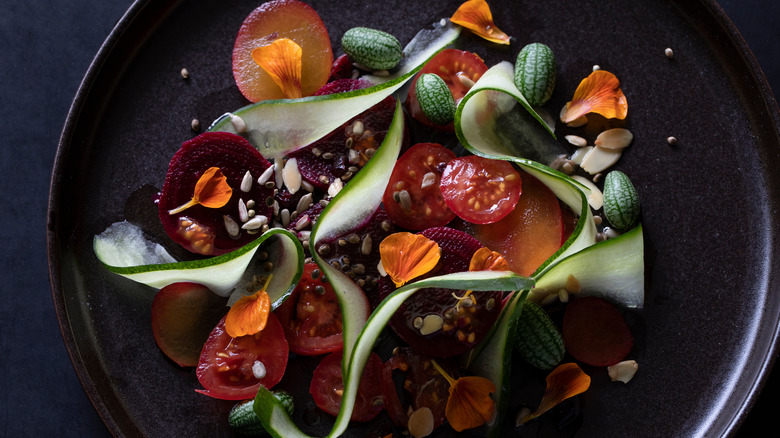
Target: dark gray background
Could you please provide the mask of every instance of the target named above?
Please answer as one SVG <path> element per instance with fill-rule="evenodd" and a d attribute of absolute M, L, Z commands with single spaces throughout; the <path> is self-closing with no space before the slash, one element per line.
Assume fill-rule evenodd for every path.
<path fill-rule="evenodd" d="M 46 227 L 46 205 L 50 173 L 60 133 L 68 110 L 82 77 L 106 36 L 131 4 L 130 0 L 76 0 L 53 2 L 49 0 L 3 0 L 0 5 L 0 86 L 2 97 L 0 104 L 0 159 L 2 187 L 0 191 L 0 246 L 1 250 L 0 286 L 0 434 L 4 437 L 37 436 L 88 437 L 109 435 L 81 387 L 64 347 L 55 316 L 48 278 L 45 237 Z M 774 90 L 780 90 L 780 3 L 773 0 L 722 0 L 721 4 L 751 47 Z M 780 369 L 771 377 L 738 436 L 756 436 L 762 428 L 775 426 L 774 415 L 780 399 Z"/>

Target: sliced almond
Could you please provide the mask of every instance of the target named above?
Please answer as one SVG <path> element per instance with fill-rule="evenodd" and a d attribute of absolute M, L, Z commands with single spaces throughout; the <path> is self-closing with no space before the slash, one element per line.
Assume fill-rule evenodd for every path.
<path fill-rule="evenodd" d="M 581 183 L 590 189 L 590 193 L 588 196 L 588 201 L 592 209 L 597 210 L 601 209 L 603 205 L 603 194 L 599 188 L 590 180 L 582 176 L 578 175 L 574 175 L 572 178 Z"/>
<path fill-rule="evenodd" d="M 578 147 L 582 147 L 587 146 L 587 141 L 585 138 L 575 135 L 566 135 L 565 138 L 569 143 L 573 145 Z"/>
<path fill-rule="evenodd" d="M 408 420 L 408 429 L 411 436 L 415 438 L 420 438 L 428 436 L 433 432 L 434 426 L 434 418 L 431 410 L 427 407 L 422 407 L 411 413 Z"/>
<path fill-rule="evenodd" d="M 282 173 L 284 184 L 288 190 L 291 194 L 295 194 L 301 187 L 302 177 L 297 165 L 297 158 L 291 158 L 286 161 Z"/>
<path fill-rule="evenodd" d="M 593 149 L 593 146 L 584 146 L 586 147 L 579 148 L 574 152 L 570 158 L 570 161 L 578 165 L 581 165 L 582 161 L 582 160 L 587 153 L 592 149 Z"/>
<path fill-rule="evenodd" d="M 582 159 L 580 167 L 587 172 L 592 175 L 599 173 L 607 169 L 616 163 L 622 155 L 622 150 L 607 149 L 599 147 L 593 147 Z"/>
<path fill-rule="evenodd" d="M 597 137 L 595 141 L 595 145 L 603 148 L 619 150 L 629 146 L 633 139 L 633 135 L 632 132 L 624 128 L 614 128 L 602 132 Z"/>
<path fill-rule="evenodd" d="M 618 363 L 614 365 L 607 367 L 609 377 L 613 381 L 620 381 L 624 383 L 628 383 L 632 379 L 636 373 L 638 369 L 638 365 L 636 361 L 632 360 L 627 360 Z"/>

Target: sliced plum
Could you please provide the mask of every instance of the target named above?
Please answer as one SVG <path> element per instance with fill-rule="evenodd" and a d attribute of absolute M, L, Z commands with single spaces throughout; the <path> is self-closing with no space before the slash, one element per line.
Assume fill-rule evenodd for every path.
<path fill-rule="evenodd" d="M 454 291 L 449 289 L 427 288 L 417 292 L 403 303 L 390 321 L 390 327 L 412 348 L 434 357 L 447 357 L 460 354 L 476 346 L 485 336 L 498 317 L 501 309 L 502 292 L 475 292 L 467 296 L 466 291 Z M 422 231 L 421 234 L 438 243 L 441 251 L 440 261 L 425 277 L 468 271 L 472 255 L 482 247 L 478 240 L 463 232 L 447 227 L 434 227 Z M 389 277 L 381 277 L 379 294 L 382 299 L 396 288 Z"/>
<path fill-rule="evenodd" d="M 262 223 L 269 223 L 273 215 L 273 203 L 274 189 L 257 183 L 257 178 L 272 165 L 245 139 L 237 135 L 221 132 L 207 132 L 183 143 L 181 148 L 172 157 L 162 190 L 158 199 L 158 210 L 160 221 L 170 238 L 192 252 L 204 255 L 217 255 L 234 250 L 251 242 L 262 232 Z M 195 205 L 178 212 L 169 213 L 192 200 L 197 182 L 212 166 L 220 169 L 232 191 L 230 198 L 224 206 L 217 208 Z"/>
<path fill-rule="evenodd" d="M 290 154 L 288 158 L 296 158 L 299 170 L 303 178 L 320 190 L 325 190 L 338 178 L 345 182 L 349 181 L 366 163 L 380 146 L 391 124 L 395 109 L 395 98 L 390 96 L 379 103 L 352 119 L 323 138 Z M 370 85 L 367 81 L 358 79 L 341 79 L 325 85 L 317 94 L 329 94 L 354 90 L 364 88 Z"/>

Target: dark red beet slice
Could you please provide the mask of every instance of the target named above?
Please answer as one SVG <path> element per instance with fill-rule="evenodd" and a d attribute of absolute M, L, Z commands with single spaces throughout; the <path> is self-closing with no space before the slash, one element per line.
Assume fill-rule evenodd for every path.
<path fill-rule="evenodd" d="M 352 63 L 348 55 L 342 53 L 333 63 L 329 80 L 331 82 L 342 79 L 348 79 L 352 77 L 353 67 Z"/>
<path fill-rule="evenodd" d="M 159 217 L 166 232 L 172 239 L 190 251 L 205 255 L 217 255 L 234 250 L 254 240 L 261 233 L 240 229 L 244 222 L 238 208 L 241 201 L 247 206 L 247 210 L 253 210 L 255 217 L 265 216 L 270 223 L 273 213 L 272 202 L 266 201 L 275 194 L 273 189 L 257 184 L 256 180 L 271 165 L 246 139 L 233 134 L 221 132 L 207 132 L 185 142 L 172 158 L 158 202 Z M 233 191 L 230 199 L 226 205 L 220 208 L 209 208 L 199 205 L 194 206 L 172 215 L 168 212 L 186 203 L 192 198 L 197 181 L 209 167 L 219 167 Z M 248 192 L 242 192 L 241 185 L 247 171 L 251 174 L 253 184 Z M 231 235 L 226 224 L 230 219 L 239 227 L 238 232 Z"/>
<path fill-rule="evenodd" d="M 395 232 L 395 227 L 390 221 L 384 210 L 380 206 L 368 221 L 355 229 L 335 239 L 318 244 L 317 252 L 325 261 L 338 268 L 356 282 L 363 289 L 372 305 L 376 306 L 380 301 L 377 285 L 381 278 L 378 269 L 378 264 L 380 259 L 379 244 L 386 237 Z"/>
<path fill-rule="evenodd" d="M 297 159 L 298 168 L 303 178 L 319 189 L 324 190 L 338 177 L 345 183 L 352 178 L 365 164 L 382 143 L 391 123 L 395 109 L 395 98 L 390 96 L 363 113 L 355 117 L 320 140 L 290 154 L 289 157 Z M 317 94 L 330 94 L 364 88 L 371 84 L 364 80 L 343 79 L 326 84 Z"/>
<path fill-rule="evenodd" d="M 568 304 L 564 314 L 562 325 L 562 335 L 567 351 L 577 360 L 593 366 L 608 366 L 619 362 L 627 356 L 633 345 L 633 338 L 630 330 L 618 308 L 605 299 L 596 297 L 579 297 L 574 299 Z"/>
<path fill-rule="evenodd" d="M 390 321 L 390 325 L 400 337 L 414 349 L 434 357 L 446 357 L 460 354 L 476 346 L 485 336 L 498 317 L 501 309 L 502 292 L 474 292 L 471 299 L 459 300 L 453 296 L 453 292 L 460 297 L 466 292 L 446 289 L 431 288 L 418 291 L 401 306 Z M 426 277 L 468 271 L 472 255 L 482 246 L 475 238 L 463 232 L 446 227 L 435 227 L 424 230 L 420 233 L 438 243 L 441 251 L 441 258 L 438 264 Z M 439 316 L 443 321 L 441 329 L 425 335 L 420 332 L 420 325 L 426 316 Z M 380 294 L 382 298 L 393 291 L 395 287 L 389 277 L 382 277 L 380 284 Z"/>

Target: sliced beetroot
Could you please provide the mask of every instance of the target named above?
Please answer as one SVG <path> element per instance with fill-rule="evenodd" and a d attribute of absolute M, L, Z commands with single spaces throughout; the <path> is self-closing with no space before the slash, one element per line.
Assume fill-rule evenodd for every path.
<path fill-rule="evenodd" d="M 333 63 L 330 76 L 329 81 L 330 82 L 342 79 L 348 79 L 352 77 L 353 67 L 352 63 L 348 55 L 342 53 Z"/>
<path fill-rule="evenodd" d="M 271 165 L 246 139 L 234 134 L 222 132 L 207 132 L 183 143 L 171 160 L 158 203 L 159 217 L 166 232 L 172 239 L 190 251 L 205 255 L 217 255 L 231 251 L 247 244 L 259 236 L 259 229 L 247 230 L 240 228 L 252 215 L 257 218 L 264 217 L 269 223 L 273 213 L 272 205 L 274 190 L 256 183 L 257 178 Z M 176 209 L 192 199 L 196 184 L 205 171 L 212 167 L 218 167 L 224 175 L 228 184 L 232 189 L 232 194 L 227 204 L 219 208 L 208 208 L 201 205 L 196 205 L 174 214 L 169 214 L 170 210 Z M 248 193 L 241 189 L 247 171 L 252 182 Z M 238 207 L 242 203 L 250 213 L 246 216 L 240 212 L 245 209 Z M 226 224 L 231 221 L 237 226 L 232 228 Z"/>
<path fill-rule="evenodd" d="M 381 144 L 391 124 L 395 109 L 395 98 L 390 96 L 346 123 L 315 143 L 291 153 L 288 157 L 297 159 L 298 168 L 303 178 L 320 190 L 326 190 L 333 181 L 338 178 L 345 182 L 352 178 L 366 163 Z M 367 81 L 356 79 L 341 79 L 325 85 L 317 94 L 330 94 L 364 88 L 370 85 Z"/>
<path fill-rule="evenodd" d="M 158 346 L 165 355 L 182 367 L 193 367 L 197 366 L 201 351 L 213 328 L 227 312 L 227 299 L 217 295 L 204 286 L 199 284 L 182 282 L 169 285 L 161 289 L 155 296 L 152 306 L 152 327 L 153 335 Z"/>
<path fill-rule="evenodd" d="M 319 243 L 316 249 L 318 253 L 325 261 L 338 268 L 356 282 L 363 289 L 372 305 L 376 306 L 381 300 L 378 293 L 378 284 L 381 278 L 379 273 L 378 266 L 380 258 L 379 249 L 379 243 L 386 237 L 395 232 L 395 227 L 390 221 L 385 211 L 380 207 L 374 213 L 369 220 L 353 230 L 335 239 L 325 242 Z"/>
<path fill-rule="evenodd" d="M 434 357 L 447 357 L 460 354 L 476 346 L 485 336 L 497 319 L 501 309 L 502 292 L 475 292 L 468 298 L 460 300 L 453 295 L 464 296 L 467 291 L 454 291 L 449 289 L 429 288 L 420 290 L 404 302 L 391 319 L 390 325 L 399 336 L 414 349 Z M 419 233 L 438 243 L 441 251 L 440 261 L 425 277 L 468 271 L 472 256 L 482 245 L 473 237 L 463 232 L 447 227 L 433 227 Z M 384 298 L 396 288 L 389 277 L 382 277 L 380 284 L 380 298 Z M 441 328 L 431 333 L 422 334 L 421 327 L 427 316 L 430 322 L 438 323 L 437 318 L 441 318 Z"/>
<path fill-rule="evenodd" d="M 564 314 L 562 325 L 562 335 L 567 351 L 577 360 L 593 366 L 608 366 L 619 362 L 627 356 L 633 345 L 633 338 L 630 330 L 618 308 L 605 299 L 596 297 L 579 297 L 574 299 L 568 304 Z"/>

